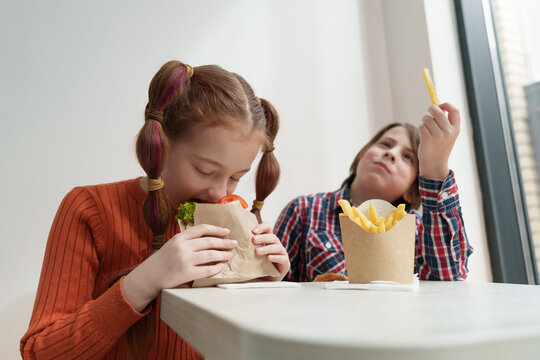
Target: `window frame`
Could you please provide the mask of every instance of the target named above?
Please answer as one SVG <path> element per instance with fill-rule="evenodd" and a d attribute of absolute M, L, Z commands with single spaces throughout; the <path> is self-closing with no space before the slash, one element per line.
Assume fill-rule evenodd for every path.
<path fill-rule="evenodd" d="M 494 282 L 532 284 L 540 284 L 529 222 L 508 99 L 502 68 L 490 0 L 454 0 L 463 67 L 479 176 L 482 192 L 482 198 L 493 278 Z"/>

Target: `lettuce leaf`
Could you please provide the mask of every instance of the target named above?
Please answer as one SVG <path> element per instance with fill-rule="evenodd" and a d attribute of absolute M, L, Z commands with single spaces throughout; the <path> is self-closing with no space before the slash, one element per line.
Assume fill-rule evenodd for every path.
<path fill-rule="evenodd" d="M 186 202 L 179 205 L 178 210 L 178 212 L 175 217 L 176 220 L 182 220 L 184 223 L 194 225 L 194 213 L 196 205 L 196 203 L 192 201 L 188 202 Z"/>

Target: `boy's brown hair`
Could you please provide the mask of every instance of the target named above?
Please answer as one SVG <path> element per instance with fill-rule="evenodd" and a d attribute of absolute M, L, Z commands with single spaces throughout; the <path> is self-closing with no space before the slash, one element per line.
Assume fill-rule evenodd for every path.
<path fill-rule="evenodd" d="M 355 157 L 350 167 L 349 175 L 342 183 L 341 187 L 348 185 L 350 186 L 356 177 L 356 172 L 359 161 L 368 149 L 379 141 L 387 131 L 393 128 L 401 126 L 407 130 L 413 149 L 416 158 L 418 158 L 419 133 L 417 127 L 407 123 L 396 122 L 388 125 L 379 130 L 367 144 L 362 147 Z M 419 192 L 419 188 L 418 173 L 411 187 L 412 199 L 410 203 L 401 198 L 397 199 L 393 204 L 395 207 L 401 203 L 406 203 L 408 208 L 419 209 L 421 202 L 421 198 Z"/>

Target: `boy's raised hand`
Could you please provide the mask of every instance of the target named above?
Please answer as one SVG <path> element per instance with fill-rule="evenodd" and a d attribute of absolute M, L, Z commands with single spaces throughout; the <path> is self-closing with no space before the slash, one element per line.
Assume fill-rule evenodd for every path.
<path fill-rule="evenodd" d="M 454 145 L 460 130 L 460 114 L 458 109 L 449 103 L 444 103 L 437 106 L 432 104 L 428 109 L 429 114 L 422 118 L 422 123 L 419 127 L 420 144 L 418 148 L 419 174 L 426 178 L 438 180 L 443 180 L 449 175 L 448 161 L 451 151 Z"/>
<path fill-rule="evenodd" d="M 263 245 L 255 249 L 255 255 L 266 255 L 267 259 L 272 262 L 280 274 L 280 277 L 266 277 L 260 280 L 279 281 L 283 279 L 290 269 L 290 263 L 288 253 L 277 236 L 272 231 L 272 226 L 267 223 L 263 223 L 256 226 L 252 231 L 254 235 L 252 240 L 255 245 Z"/>
<path fill-rule="evenodd" d="M 162 289 L 173 288 L 190 281 L 215 275 L 224 269 L 226 263 L 232 256 L 231 250 L 237 246 L 237 241 L 222 238 L 230 233 L 228 229 L 211 225 L 203 224 L 195 226 L 175 235 L 157 251 L 128 274 L 124 279 L 122 285 L 126 298 L 136 310 L 141 311 L 157 296 Z"/>

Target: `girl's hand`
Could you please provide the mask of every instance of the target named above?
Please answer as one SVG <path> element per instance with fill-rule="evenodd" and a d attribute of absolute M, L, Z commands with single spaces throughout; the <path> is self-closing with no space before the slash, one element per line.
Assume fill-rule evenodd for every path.
<path fill-rule="evenodd" d="M 226 262 L 233 256 L 231 251 L 237 244 L 237 240 L 222 239 L 229 233 L 228 229 L 215 226 L 202 224 L 193 227 L 175 235 L 157 251 L 133 270 L 123 279 L 122 286 L 126 298 L 137 311 L 142 311 L 159 293 L 163 288 L 173 288 L 190 281 L 215 275 L 224 269 Z"/>
<path fill-rule="evenodd" d="M 255 249 L 255 255 L 266 255 L 267 259 L 272 262 L 281 275 L 278 277 L 268 277 L 262 278 L 262 280 L 281 281 L 289 271 L 290 267 L 290 261 L 286 250 L 277 236 L 273 234 L 271 225 L 267 223 L 263 223 L 256 226 L 252 231 L 254 235 L 252 242 L 256 245 L 264 245 Z"/>
<path fill-rule="evenodd" d="M 432 105 L 428 108 L 429 115 L 424 116 L 422 119 L 423 123 L 419 126 L 420 143 L 418 148 L 419 170 L 419 174 L 426 178 L 440 180 L 444 179 L 449 175 L 448 160 L 451 152 L 460 130 L 460 117 L 459 110 L 449 103 L 444 103 L 438 106 Z M 445 112 L 449 112 L 447 117 Z"/>

